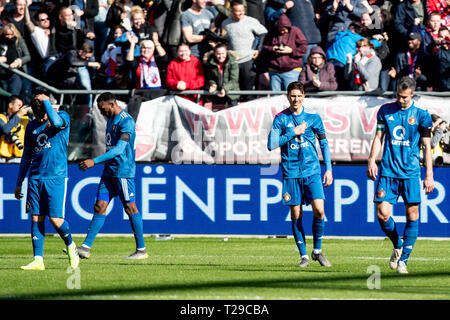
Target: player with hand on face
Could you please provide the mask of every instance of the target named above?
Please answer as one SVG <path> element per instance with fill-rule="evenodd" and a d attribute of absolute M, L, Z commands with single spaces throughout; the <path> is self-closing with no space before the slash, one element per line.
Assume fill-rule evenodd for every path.
<path fill-rule="evenodd" d="M 368 161 L 367 176 L 373 180 L 378 179 L 374 200 L 376 206 L 378 221 L 383 231 L 392 242 L 394 247 L 389 266 L 402 274 L 407 274 L 407 263 L 418 235 L 419 225 L 419 206 L 421 202 L 420 181 L 421 170 L 420 165 L 420 141 L 424 147 L 426 175 L 422 185 L 427 195 L 434 189 L 433 168 L 431 150 L 431 136 L 432 120 L 428 111 L 416 107 L 412 99 L 416 85 L 414 80 L 406 76 L 400 79 L 397 84 L 397 97 L 395 102 L 382 105 L 377 114 L 377 131 L 372 143 L 372 147 Z M 406 224 L 402 241 L 397 231 L 396 224 L 391 216 L 392 205 L 396 204 L 399 196 L 403 198 L 405 205 Z M 376 158 L 381 150 L 383 138 L 385 139 L 379 177 Z"/>
<path fill-rule="evenodd" d="M 105 92 L 100 95 L 97 100 L 97 104 L 101 113 L 108 119 L 106 129 L 106 148 L 107 152 L 100 156 L 93 159 L 89 159 L 82 161 L 78 166 L 84 171 L 92 167 L 97 164 L 104 163 L 104 168 L 97 192 L 97 199 L 94 208 L 94 215 L 89 227 L 87 236 L 81 247 L 77 248 L 81 258 L 89 258 L 92 245 L 94 240 L 104 223 L 108 204 L 114 197 L 119 196 L 126 213 L 129 217 L 132 229 L 134 233 L 136 244 L 136 251 L 126 259 L 144 259 L 148 258 L 144 240 L 142 216 L 138 211 L 135 201 L 135 185 L 134 181 L 136 164 L 135 163 L 135 121 L 129 114 L 121 109 L 117 103 L 115 95 L 109 92 Z"/>
<path fill-rule="evenodd" d="M 303 212 L 302 204 L 311 205 L 313 210 L 313 251 L 311 255 L 312 259 L 318 261 L 320 265 L 330 267 L 330 263 L 323 254 L 321 248 L 325 222 L 324 217 L 324 196 L 323 185 L 327 187 L 333 183 L 331 157 L 321 117 L 315 112 L 304 107 L 303 103 L 305 96 L 304 86 L 299 82 L 293 82 L 288 85 L 287 92 L 290 107 L 275 116 L 268 140 L 268 149 L 272 150 L 281 147 L 281 164 L 283 175 L 283 203 L 290 206 L 293 234 L 301 256 L 299 267 L 308 267 L 309 259 L 306 249 L 305 236 L 302 221 Z M 319 142 L 326 169 L 323 179 L 321 179 L 321 168 L 316 147 L 316 136 Z"/>
<path fill-rule="evenodd" d="M 50 102 L 49 97 L 44 94 L 36 94 L 32 102 L 31 106 L 36 119 L 30 122 L 26 127 L 23 154 L 20 165 L 15 191 L 16 199 L 22 199 L 22 184 L 28 171 L 29 171 L 26 207 L 27 213 L 32 216 L 32 224 L 31 233 L 34 255 L 34 260 L 29 264 L 20 268 L 24 270 L 45 270 L 43 259 L 43 250 L 45 235 L 45 216 L 48 216 L 50 221 L 67 246 L 66 252 L 69 258 L 71 268 L 77 268 L 79 263 L 79 257 L 71 235 L 69 224 L 64 218 L 65 212 L 65 202 L 67 190 L 67 150 L 70 128 L 70 115 L 64 111 L 55 111 Z"/>

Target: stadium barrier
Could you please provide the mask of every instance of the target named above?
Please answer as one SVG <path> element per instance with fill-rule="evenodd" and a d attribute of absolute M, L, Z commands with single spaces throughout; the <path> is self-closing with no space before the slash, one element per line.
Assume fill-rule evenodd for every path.
<path fill-rule="evenodd" d="M 281 174 L 278 167 L 278 156 L 275 152 L 269 160 L 254 162 L 236 157 L 240 147 L 224 145 L 223 154 L 231 152 L 230 158 L 222 158 L 220 163 L 193 158 L 197 151 L 203 152 L 210 138 L 208 134 L 214 114 L 226 120 L 223 125 L 228 131 L 247 134 L 243 139 L 237 135 L 233 141 L 253 142 L 255 128 L 265 128 L 277 112 L 288 105 L 281 92 L 265 91 L 238 91 L 231 93 L 262 95 L 268 96 L 225 110 L 214 112 L 172 95 L 159 99 L 168 101 L 172 108 L 168 118 L 178 116 L 180 128 L 188 128 L 183 133 L 191 147 L 202 147 L 190 150 L 190 156 L 184 159 L 171 157 L 172 153 L 164 153 L 181 141 L 166 138 L 167 144 L 157 148 L 149 148 L 149 144 L 142 140 L 146 134 L 143 130 L 138 136 L 139 151 L 152 151 L 137 167 L 136 185 L 137 205 L 144 218 L 144 231 L 148 234 L 208 234 L 291 235 L 288 209 L 281 204 Z M 373 204 L 374 183 L 366 178 L 364 166 L 340 165 L 334 167 L 334 184 L 325 190 L 326 197 L 327 235 L 346 236 L 382 236 L 376 217 L 375 208 Z M 392 92 L 379 93 L 343 92 L 322 92 L 307 95 L 307 103 L 320 112 L 326 125 L 336 129 L 331 135 L 352 137 L 356 129 L 349 125 L 343 126 L 347 120 L 360 125 L 356 135 L 363 134 L 366 139 L 373 137 L 374 110 L 392 96 Z M 96 185 L 101 174 L 101 166 L 97 166 L 83 174 L 74 164 L 70 164 L 66 206 L 66 217 L 71 223 L 73 233 L 86 233 L 95 199 Z M 422 195 L 420 235 L 428 237 L 450 237 L 448 208 L 450 203 L 445 191 L 449 188 L 450 172 L 447 167 L 439 167 L 435 169 L 436 190 L 428 196 Z M 25 200 L 16 200 L 13 193 L 19 165 L 3 164 L 0 171 L 0 233 L 29 233 L 29 218 L 25 211 Z M 415 100 L 449 119 L 450 109 L 446 98 L 450 93 L 419 92 Z M 130 233 L 129 224 L 122 221 L 127 219 L 119 203 L 115 201 L 110 205 L 108 218 L 102 232 L 109 233 Z M 157 109 L 165 105 L 159 100 L 143 102 L 136 115 L 138 124 L 147 129 L 156 128 L 144 114 L 165 114 Z M 99 94 L 105 90 L 59 90 L 22 73 L 23 77 L 59 96 L 59 104 L 63 103 L 65 95 Z M 394 208 L 394 219 L 400 224 L 404 223 L 404 208 L 401 203 Z M 98 137 L 104 136 L 104 130 L 94 107 L 93 122 Z M 333 158 L 335 163 L 356 163 L 355 151 L 346 152 L 346 159 Z M 305 225 L 309 225 L 312 219 L 311 208 L 305 207 Z M 88 152 L 102 145 L 102 140 L 94 138 Z M 115 89 L 114 94 L 134 95 L 133 91 Z M 203 91 L 183 91 L 176 94 L 209 94 Z M 267 132 L 257 132 L 260 140 L 267 138 Z M 144 163 L 151 160 L 162 161 L 167 163 Z M 76 122 L 72 121 L 72 131 L 77 131 Z M 265 110 L 262 115 L 257 112 L 260 107 Z M 335 156 L 340 153 L 334 149 L 331 155 Z M 259 115 L 265 120 L 257 124 Z M 78 160 L 82 157 L 73 156 L 70 160 Z M 262 150 L 264 143 L 260 145 L 257 149 Z M 200 139 L 195 141 L 196 133 Z"/>
<path fill-rule="evenodd" d="M 290 106 L 285 95 L 256 99 L 234 107 L 214 112 L 184 98 L 170 95 L 143 102 L 139 105 L 128 104 L 128 111 L 136 120 L 136 161 L 167 161 L 179 164 L 276 164 L 280 162 L 280 150 L 268 151 L 267 146 L 268 135 L 276 114 Z M 370 152 L 371 143 L 376 131 L 377 111 L 382 104 L 393 100 L 386 97 L 349 95 L 335 95 L 326 99 L 321 97 L 307 97 L 303 105 L 311 112 L 317 112 L 323 120 L 331 153 L 332 161 L 343 163 L 354 162 L 366 162 Z M 106 120 L 95 106 L 92 113 L 93 119 L 93 157 L 105 153 L 105 136 Z M 450 110 L 447 100 L 439 97 L 422 96 L 415 98 L 415 104 L 441 116 L 445 119 L 450 118 Z M 444 153 L 441 163 L 450 163 L 450 154 Z"/>
<path fill-rule="evenodd" d="M 289 208 L 281 203 L 282 176 L 278 166 L 246 165 L 178 165 L 162 163 L 139 163 L 136 172 L 136 205 L 144 220 L 144 234 L 241 235 L 291 235 Z M 337 165 L 333 167 L 334 183 L 325 190 L 326 236 L 384 236 L 378 224 L 373 198 L 376 183 L 366 178 L 366 166 Z M 92 215 L 97 187 L 102 171 L 101 165 L 83 172 L 73 163 L 69 167 L 65 217 L 70 222 L 72 233 L 86 234 Z M 420 207 L 420 237 L 450 237 L 449 211 L 450 197 L 447 193 L 450 188 L 450 170 L 444 167 L 434 168 L 435 190 L 428 195 L 422 194 L 422 203 Z M 26 199 L 17 200 L 13 197 L 18 168 L 18 164 L 5 164 L 1 166 L 0 187 L 0 234 L 29 233 L 30 227 L 30 217 L 25 213 Z M 107 210 L 108 215 L 101 233 L 131 233 L 131 228 L 118 198 L 113 200 Z M 394 206 L 393 217 L 402 232 L 405 221 L 404 204 L 400 202 Z M 312 212 L 310 206 L 304 206 L 304 223 L 306 235 L 311 235 Z M 55 232 L 49 224 L 46 230 L 50 233 Z M 26 180 L 22 190 L 26 193 Z"/>

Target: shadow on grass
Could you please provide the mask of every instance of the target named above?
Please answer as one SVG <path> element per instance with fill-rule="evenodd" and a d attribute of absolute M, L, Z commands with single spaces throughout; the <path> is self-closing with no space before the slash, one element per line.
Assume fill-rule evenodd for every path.
<path fill-rule="evenodd" d="M 50 293 L 33 293 L 18 295 L 8 295 L 0 296 L 1 300 L 23 300 L 46 299 L 78 299 L 81 297 L 88 300 L 90 296 L 107 296 L 109 295 L 120 296 L 124 295 L 124 300 L 128 294 L 151 294 L 149 295 L 167 294 L 173 291 L 189 292 L 206 289 L 211 290 L 244 288 L 251 289 L 304 289 L 326 290 L 328 289 L 336 291 L 350 290 L 357 291 L 367 291 L 366 282 L 368 275 L 340 275 L 334 275 L 316 276 L 305 278 L 275 279 L 277 278 L 254 280 L 222 280 L 218 281 L 190 282 L 175 284 L 148 285 L 124 287 L 115 287 L 96 289 L 63 290 Z M 449 295 L 448 288 L 443 284 L 442 288 L 434 286 L 426 287 L 421 286 L 415 287 L 392 285 L 384 288 L 379 292 L 386 293 L 410 293 L 420 291 L 426 299 L 426 294 L 435 294 Z M 406 276 L 393 273 L 382 276 L 384 280 L 388 279 L 401 281 L 436 277 L 449 277 L 447 272 L 436 271 L 410 274 Z M 357 281 L 359 282 L 349 283 L 352 281 Z"/>

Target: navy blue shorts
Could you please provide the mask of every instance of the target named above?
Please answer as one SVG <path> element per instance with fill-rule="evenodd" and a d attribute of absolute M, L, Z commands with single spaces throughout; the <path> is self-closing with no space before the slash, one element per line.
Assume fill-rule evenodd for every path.
<path fill-rule="evenodd" d="M 402 179 L 381 176 L 378 181 L 376 192 L 374 198 L 374 202 L 381 202 L 385 201 L 392 204 L 396 204 L 398 200 L 399 196 L 402 196 L 405 204 L 421 203 L 420 178 Z"/>
<path fill-rule="evenodd" d="M 65 218 L 65 204 L 67 192 L 67 178 L 63 177 L 59 178 L 49 179 L 29 179 L 28 185 L 26 207 L 26 213 L 33 215 L 41 215 L 56 218 Z"/>
<path fill-rule="evenodd" d="M 135 202 L 135 185 L 134 178 L 125 178 L 105 177 L 101 177 L 97 192 L 97 200 L 101 200 L 109 203 L 114 197 L 118 196 L 123 204 L 131 203 Z"/>
<path fill-rule="evenodd" d="M 309 205 L 312 200 L 321 199 L 325 199 L 322 181 L 320 174 L 314 175 L 302 178 L 283 179 L 283 185 L 282 198 L 283 204 L 288 205 Z"/>

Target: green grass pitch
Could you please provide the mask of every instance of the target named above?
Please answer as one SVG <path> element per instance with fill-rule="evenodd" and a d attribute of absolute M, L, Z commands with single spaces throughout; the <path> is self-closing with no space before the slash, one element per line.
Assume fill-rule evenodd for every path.
<path fill-rule="evenodd" d="M 130 261 L 123 258 L 134 251 L 134 239 L 130 237 L 97 237 L 89 260 L 81 260 L 79 271 L 70 270 L 66 256 L 62 253 L 63 243 L 58 236 L 47 235 L 45 244 L 44 257 L 46 271 L 24 271 L 19 268 L 32 260 L 32 247 L 29 237 L 0 237 L 0 299 L 81 299 L 222 300 L 247 300 L 262 299 L 266 300 L 317 299 L 394 299 L 408 300 L 417 299 L 450 300 L 450 241 L 442 241 L 418 239 L 408 265 L 409 275 L 400 275 L 387 267 L 392 248 L 390 241 L 377 239 L 371 240 L 323 239 L 324 252 L 332 264 L 331 268 L 320 267 L 317 262 L 311 261 L 309 267 L 302 269 L 298 268 L 299 256 L 292 238 L 230 238 L 226 241 L 216 237 L 179 237 L 166 241 L 157 241 L 151 236 L 145 237 L 150 258 L 142 261 Z M 307 249 L 311 251 L 312 239 L 308 239 Z M 75 236 L 76 243 L 81 243 L 83 239 Z"/>

